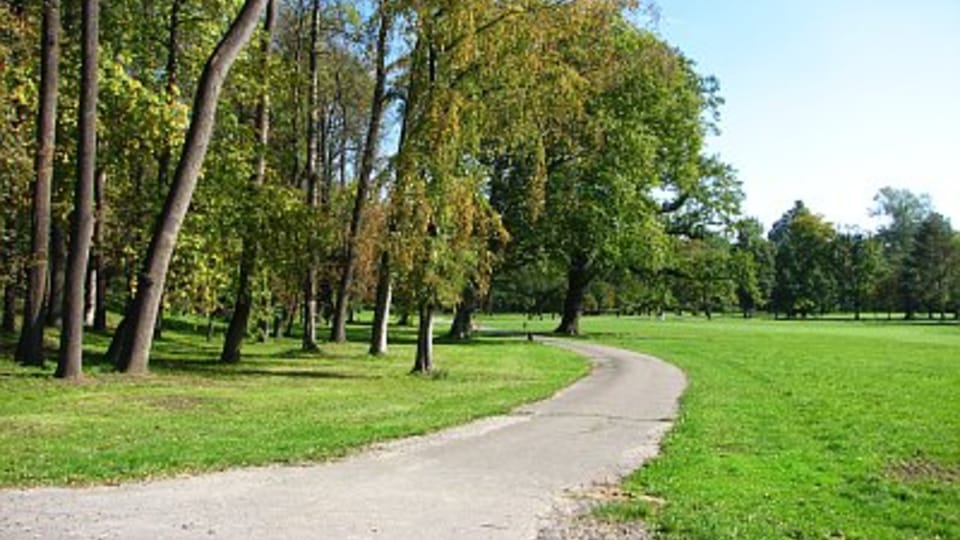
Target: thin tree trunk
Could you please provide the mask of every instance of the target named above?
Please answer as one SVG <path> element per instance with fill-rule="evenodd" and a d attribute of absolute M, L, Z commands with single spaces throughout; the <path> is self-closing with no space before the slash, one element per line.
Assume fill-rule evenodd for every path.
<path fill-rule="evenodd" d="M 105 204 L 105 191 L 106 173 L 102 168 L 96 178 L 95 189 L 95 208 L 96 213 L 94 227 L 94 251 L 93 266 L 96 277 L 93 322 L 93 331 L 102 332 L 107 330 L 106 318 L 107 304 L 106 306 L 107 289 L 109 282 L 105 261 L 104 250 L 104 221 L 106 209 Z"/>
<path fill-rule="evenodd" d="M 190 125 L 173 181 L 152 239 L 138 284 L 136 295 L 127 316 L 130 320 L 129 329 L 122 334 L 128 336 L 120 350 L 117 368 L 129 373 L 143 373 L 147 371 L 154 324 L 156 321 L 169 264 L 178 235 L 189 206 L 205 156 L 212 131 L 221 88 L 230 68 L 240 51 L 250 39 L 267 0 L 246 0 L 237 17 L 206 63 L 197 88 Z"/>
<path fill-rule="evenodd" d="M 28 269 L 28 278 L 21 335 L 15 356 L 18 361 L 25 364 L 42 366 L 44 361 L 43 352 L 44 317 L 43 310 L 47 279 L 47 265 L 49 253 L 51 215 L 51 190 L 55 144 L 58 88 L 60 0 L 44 0 L 43 9 L 39 108 L 37 123 L 37 145 L 35 157 L 35 178 L 32 188 L 31 259 Z"/>
<path fill-rule="evenodd" d="M 579 335 L 579 322 L 586 292 L 590 279 L 586 257 L 577 255 L 572 262 L 568 274 L 568 283 L 561 322 L 554 332 L 558 334 L 573 335 Z"/>
<path fill-rule="evenodd" d="M 349 308 L 350 290 L 356 266 L 357 252 L 357 245 L 361 228 L 364 209 L 370 186 L 379 139 L 383 112 L 386 80 L 385 59 L 391 19 L 381 1 L 380 8 L 380 25 L 377 41 L 375 85 L 372 98 L 370 116 L 357 183 L 357 190 L 354 202 L 343 264 L 339 280 L 331 332 L 331 340 L 338 343 L 346 341 L 346 316 Z"/>
<path fill-rule="evenodd" d="M 167 100 L 172 104 L 175 99 L 175 91 L 178 83 L 177 74 L 179 63 L 179 50 L 180 16 L 183 0 L 172 0 L 167 40 L 166 87 Z M 168 142 L 163 145 L 158 161 L 158 169 L 157 186 L 158 192 L 162 194 L 168 187 L 169 170 L 172 159 L 172 147 Z"/>
<path fill-rule="evenodd" d="M 82 6 L 82 71 L 79 108 L 79 121 L 78 170 L 72 218 L 61 339 L 56 377 L 73 379 L 81 376 L 82 366 L 85 296 L 88 265 L 93 233 L 93 207 L 97 141 L 96 124 L 98 82 L 97 78 L 99 19 L 99 0 L 84 0 Z"/>
<path fill-rule="evenodd" d="M 369 353 L 373 355 L 381 355 L 387 353 L 389 315 L 391 306 L 392 288 L 390 272 L 389 256 L 385 250 L 381 255 L 378 270 L 379 276 L 376 291 L 376 300 Z"/>
<path fill-rule="evenodd" d="M 428 373 L 432 371 L 433 351 L 433 307 L 427 302 L 423 302 L 419 308 L 418 335 L 415 362 L 411 372 L 414 373 Z"/>
<path fill-rule="evenodd" d="M 319 18 L 320 4 L 319 0 L 313 0 L 311 23 L 311 37 L 309 94 L 308 99 L 309 117 L 307 129 L 307 205 L 311 208 L 317 208 L 319 175 L 318 168 L 318 135 L 317 131 L 319 119 L 319 72 L 318 68 L 319 40 Z M 315 255 L 311 253 L 304 281 L 304 330 L 302 344 L 304 350 L 317 350 L 316 335 L 317 305 L 317 273 Z"/>
<path fill-rule="evenodd" d="M 248 329 L 250 314 L 252 309 L 251 274 L 255 271 L 258 248 L 255 237 L 256 232 L 251 230 L 247 232 L 243 241 L 237 297 L 235 305 L 225 338 L 220 360 L 227 363 L 235 363 L 240 361 L 242 343 Z M 269 121 L 270 110 L 269 89 L 267 82 L 269 54 L 274 33 L 278 0 L 268 0 L 263 39 L 261 43 L 261 68 L 264 78 L 256 115 L 256 127 L 258 135 L 258 148 L 254 174 L 251 181 L 254 192 L 258 191 L 263 186 L 266 170 L 266 153 L 270 130 Z"/>
<path fill-rule="evenodd" d="M 50 327 L 59 327 L 61 323 L 64 294 L 67 251 L 67 235 L 64 230 L 64 226 L 59 219 L 53 219 L 51 224 L 50 247 L 51 251 L 46 308 L 46 324 Z"/>

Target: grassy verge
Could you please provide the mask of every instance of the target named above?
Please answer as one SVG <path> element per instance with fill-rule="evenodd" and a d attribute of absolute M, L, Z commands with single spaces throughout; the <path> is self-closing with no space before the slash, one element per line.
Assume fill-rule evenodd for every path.
<path fill-rule="evenodd" d="M 628 478 L 624 484 L 635 500 L 603 509 L 602 515 L 624 519 L 643 517 L 662 538 L 706 539 L 837 538 L 853 539 L 960 538 L 960 330 L 957 326 L 875 322 L 794 322 L 676 319 L 663 322 L 634 318 L 597 317 L 582 322 L 588 338 L 621 347 L 654 354 L 683 368 L 691 383 L 683 399 L 681 419 L 666 439 L 663 455 Z M 529 321 L 532 330 L 548 330 L 555 321 Z M 518 327 L 520 318 L 495 319 L 495 324 Z"/>
<path fill-rule="evenodd" d="M 65 383 L 51 379 L 52 366 L 46 370 L 21 368 L 10 360 L 12 336 L 3 336 L 0 356 L 0 486 L 105 483 L 276 462 L 303 462 L 327 459 L 372 442 L 421 433 L 508 410 L 521 403 L 546 397 L 587 372 L 587 362 L 571 354 L 518 340 L 481 338 L 464 345 L 440 344 L 436 349 L 438 377 L 408 376 L 413 354 L 412 333 L 396 332 L 390 355 L 379 359 L 365 355 L 365 327 L 351 329 L 355 344 L 323 345 L 315 355 L 299 352 L 299 340 L 285 339 L 245 346 L 243 363 L 229 367 L 216 362 L 220 341 L 205 341 L 201 329 L 176 320 L 155 345 L 151 376 L 133 379 L 117 375 L 95 362 L 108 343 L 105 336 L 89 335 L 85 380 L 79 383 Z"/>

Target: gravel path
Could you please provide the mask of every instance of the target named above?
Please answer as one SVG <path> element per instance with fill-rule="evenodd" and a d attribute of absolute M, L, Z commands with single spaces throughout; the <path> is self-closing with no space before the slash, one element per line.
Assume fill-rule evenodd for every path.
<path fill-rule="evenodd" d="M 264 467 L 121 486 L 71 489 L 51 488 L 0 491 L 0 538 L 192 539 L 201 538 L 431 539 L 644 538 L 641 528 L 600 525 L 576 516 L 588 506 L 582 495 L 617 480 L 657 453 L 660 438 L 670 426 L 686 379 L 678 369 L 654 358 L 600 345 L 545 339 L 548 343 L 587 355 L 596 363 L 593 373 L 551 399 L 517 409 L 509 415 L 490 418 L 425 436 L 384 444 L 339 461 L 304 467 Z"/>

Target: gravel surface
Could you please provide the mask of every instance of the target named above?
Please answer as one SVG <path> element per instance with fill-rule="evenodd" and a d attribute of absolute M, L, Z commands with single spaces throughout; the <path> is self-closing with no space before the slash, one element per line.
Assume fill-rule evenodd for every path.
<path fill-rule="evenodd" d="M 428 435 L 380 445 L 338 461 L 303 467 L 263 467 L 151 482 L 88 488 L 48 488 L 0 491 L 0 539 L 69 538 L 126 539 L 269 538 L 380 539 L 545 539 L 645 538 L 640 526 L 599 523 L 584 516 L 592 503 L 581 495 L 602 486 L 611 485 L 657 453 L 660 439 L 671 424 L 686 380 L 679 370 L 655 358 L 592 344 L 545 339 L 548 343 L 580 352 L 594 360 L 594 372 L 554 397 L 510 413 Z"/>

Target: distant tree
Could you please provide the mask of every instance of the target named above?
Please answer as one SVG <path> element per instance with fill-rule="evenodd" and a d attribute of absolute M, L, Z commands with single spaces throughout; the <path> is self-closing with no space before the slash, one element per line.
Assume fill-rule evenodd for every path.
<path fill-rule="evenodd" d="M 688 309 L 701 312 L 709 319 L 715 311 L 720 311 L 733 302 L 736 285 L 733 272 L 730 244 L 722 237 L 713 233 L 704 237 L 681 241 L 676 287 L 674 294 Z"/>
<path fill-rule="evenodd" d="M 763 227 L 754 217 L 738 221 L 734 226 L 736 237 L 732 250 L 730 263 L 738 305 L 744 317 L 749 318 L 756 310 L 764 308 L 769 299 L 774 283 L 774 250 L 772 245 L 763 235 Z"/>
<path fill-rule="evenodd" d="M 835 235 L 833 227 L 820 216 L 812 213 L 800 200 L 776 222 L 769 235 L 776 248 L 776 278 L 772 296 L 772 306 L 775 311 L 791 317 L 799 315 L 805 317 L 811 314 L 826 312 L 834 306 L 836 287 L 831 244 Z"/>
<path fill-rule="evenodd" d="M 921 223 L 916 233 L 911 251 L 904 264 L 904 280 L 908 280 L 917 292 L 918 307 L 927 311 L 929 318 L 933 318 L 935 313 L 939 313 L 941 318 L 945 318 L 951 291 L 953 276 L 956 272 L 954 249 L 954 233 L 948 220 L 938 213 L 931 213 Z"/>
<path fill-rule="evenodd" d="M 877 237 L 882 245 L 885 269 L 880 279 L 881 304 L 888 306 L 888 311 L 899 309 L 910 319 L 919 308 L 919 298 L 920 292 L 917 288 L 918 283 L 912 274 L 912 270 L 906 267 L 906 262 L 913 248 L 913 243 L 921 223 L 932 211 L 932 203 L 928 194 L 917 195 L 906 189 L 900 189 L 887 186 L 881 189 L 874 197 L 874 205 L 870 210 L 871 216 L 884 218 L 887 222 L 879 227 Z"/>
<path fill-rule="evenodd" d="M 882 257 L 880 241 L 860 230 L 852 229 L 838 234 L 835 240 L 835 248 L 834 252 L 836 276 L 840 304 L 843 309 L 853 311 L 856 320 L 860 319 L 862 311 L 876 289 L 881 269 Z"/>

